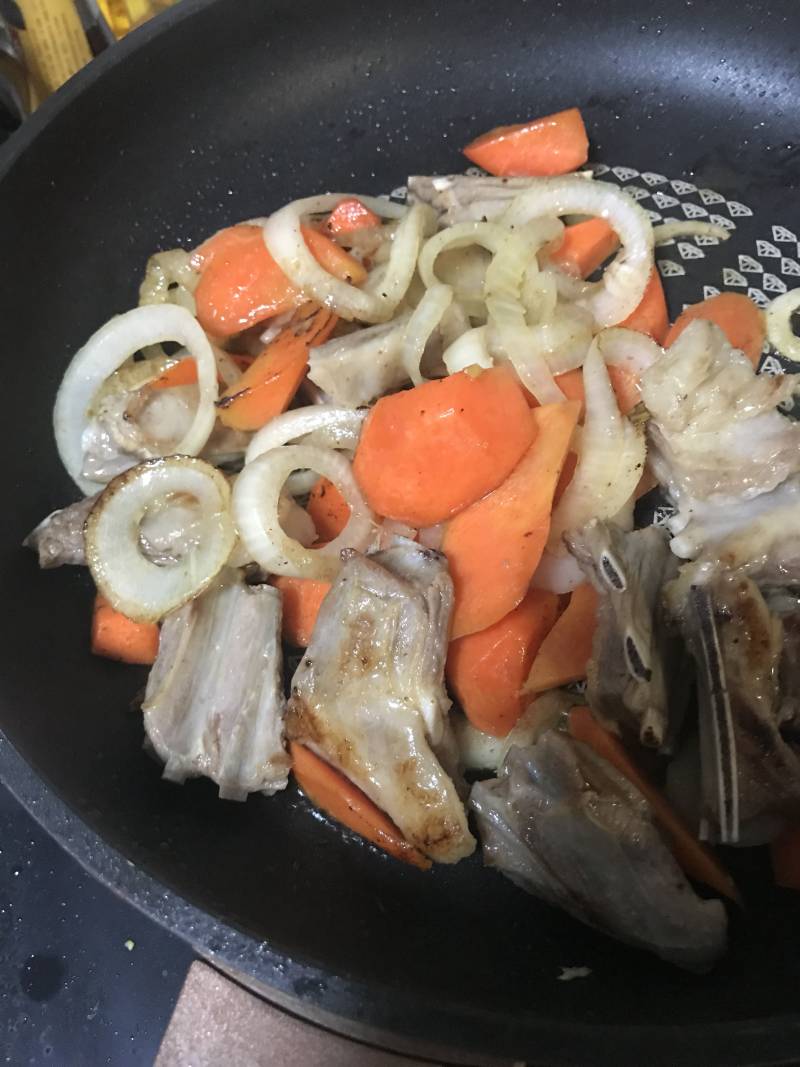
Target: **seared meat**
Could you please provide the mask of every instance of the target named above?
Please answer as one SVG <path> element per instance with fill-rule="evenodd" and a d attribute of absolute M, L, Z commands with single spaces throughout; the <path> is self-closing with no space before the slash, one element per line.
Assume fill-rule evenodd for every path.
<path fill-rule="evenodd" d="M 166 618 L 162 626 L 158 657 L 149 675 L 143 708 L 146 732 L 156 752 L 165 763 L 164 777 L 177 782 L 201 774 L 218 783 L 220 798 L 244 800 L 248 793 L 259 791 L 270 794 L 286 787 L 290 762 L 284 748 L 280 592 L 268 585 L 247 586 L 238 572 L 228 568 L 209 590 Z"/>
<path fill-rule="evenodd" d="M 412 176 L 408 178 L 408 198 L 411 203 L 426 203 L 439 213 L 439 226 L 447 226 L 462 222 L 475 221 L 494 221 L 501 216 L 515 196 L 535 183 L 536 179 L 526 178 L 507 178 L 487 176 L 450 175 L 446 176 Z"/>
<path fill-rule="evenodd" d="M 317 386 L 324 391 L 330 401 L 343 406 L 356 407 L 368 404 L 385 393 L 399 388 L 409 382 L 408 372 L 403 364 L 401 349 L 405 329 L 411 313 L 405 313 L 394 318 L 391 323 L 378 325 L 354 331 L 328 341 L 310 350 L 308 378 Z"/>
<path fill-rule="evenodd" d="M 23 545 L 38 553 L 40 568 L 47 569 L 64 565 L 86 565 L 83 531 L 86 520 L 97 499 L 97 494 L 50 513 L 25 539 Z"/>
<path fill-rule="evenodd" d="M 485 863 L 496 867 L 524 890 L 569 912 L 572 916 L 629 944 L 652 951 L 664 959 L 695 971 L 708 970 L 726 948 L 726 915 L 721 902 L 697 898 L 654 824 L 651 808 L 636 788 L 589 748 L 552 729 L 530 747 L 510 749 L 498 778 L 474 784 L 470 804 L 477 815 Z"/>
<path fill-rule="evenodd" d="M 688 693 L 685 671 L 681 671 L 679 645 L 669 630 L 661 602 L 662 585 L 677 573 L 677 562 L 669 551 L 667 533 L 656 526 L 627 533 L 612 523 L 593 520 L 579 532 L 565 535 L 566 544 L 599 594 L 598 619 L 591 659 L 587 667 L 588 701 L 596 715 L 613 731 L 629 730 L 650 747 L 669 748 L 682 716 Z"/>
<path fill-rule="evenodd" d="M 784 644 L 784 628 L 780 618 L 771 613 L 755 583 L 742 575 L 722 573 L 710 576 L 705 584 L 689 586 L 682 607 L 681 621 L 698 668 L 704 836 L 725 843 L 756 843 L 776 835 L 784 820 L 800 818 L 800 752 L 781 735 L 781 662 Z"/>
<path fill-rule="evenodd" d="M 712 324 L 697 319 L 642 377 L 642 397 L 652 416 L 647 426 L 650 445 L 649 458 L 659 482 L 666 486 L 680 511 L 671 528 L 677 534 L 692 517 L 695 503 L 738 505 L 771 490 L 800 469 L 800 425 L 779 414 L 778 407 L 791 398 L 798 384 L 794 376 L 757 376 L 746 356 L 731 347 L 721 330 Z"/>
<path fill-rule="evenodd" d="M 444 556 L 405 540 L 397 545 L 368 557 L 349 550 L 343 553 L 343 566 L 320 610 L 312 640 L 295 674 L 286 716 L 288 738 L 305 744 L 347 776 L 392 818 L 410 843 L 435 861 L 454 862 L 472 853 L 475 845 L 457 789 L 436 753 L 441 748 L 445 763 L 452 750 L 447 713 L 450 704 L 442 682 L 453 594 Z"/>

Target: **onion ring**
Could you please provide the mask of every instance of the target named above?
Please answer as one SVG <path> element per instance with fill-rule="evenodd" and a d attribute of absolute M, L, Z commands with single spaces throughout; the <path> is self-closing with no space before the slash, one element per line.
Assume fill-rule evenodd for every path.
<path fill-rule="evenodd" d="M 273 418 L 252 437 L 245 456 L 245 464 L 249 464 L 262 454 L 313 433 L 315 437 L 313 444 L 329 448 L 355 448 L 367 413 L 367 409 L 353 409 L 326 404 L 320 404 L 292 410 Z"/>
<path fill-rule="evenodd" d="M 147 460 L 114 478 L 100 495 L 87 520 L 84 533 L 87 563 L 98 589 L 118 611 L 137 621 L 154 622 L 202 592 L 224 565 L 234 547 L 236 536 L 230 513 L 230 492 L 227 480 L 220 472 L 204 461 L 187 456 L 172 456 Z M 198 501 L 203 530 L 193 546 L 182 559 L 168 565 L 160 565 L 144 556 L 140 539 L 140 525 L 148 510 L 167 497 L 188 496 Z"/>

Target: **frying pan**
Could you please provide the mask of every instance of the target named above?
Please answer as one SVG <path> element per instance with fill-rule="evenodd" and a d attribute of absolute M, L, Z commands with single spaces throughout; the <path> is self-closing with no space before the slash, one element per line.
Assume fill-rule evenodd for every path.
<path fill-rule="evenodd" d="M 135 305 L 140 270 L 152 250 L 194 243 L 230 221 L 260 215 L 292 197 L 330 188 L 388 192 L 410 173 L 462 170 L 458 147 L 484 128 L 577 104 L 583 108 L 597 158 L 619 183 L 641 188 L 661 215 L 714 193 L 706 212 L 726 213 L 736 226 L 732 240 L 693 259 L 663 249 L 672 313 L 711 285 L 745 286 L 768 297 L 767 273 L 784 285 L 798 259 L 800 155 L 798 136 L 800 10 L 793 0 L 757 4 L 724 2 L 567 4 L 551 0 L 463 0 L 391 3 L 187 0 L 94 63 L 16 136 L 0 161 L 0 320 L 2 324 L 4 400 L 0 425 L 5 474 L 0 519 L 0 708 L 2 777 L 40 820 L 98 877 L 196 946 L 196 950 L 274 1001 L 343 1032 L 451 1062 L 718 1064 L 796 1062 L 800 1049 L 798 905 L 792 895 L 771 889 L 767 860 L 760 852 L 732 856 L 747 901 L 744 913 L 732 917 L 732 949 L 712 976 L 692 977 L 601 937 L 537 902 L 473 860 L 427 874 L 401 866 L 315 817 L 296 791 L 239 805 L 220 802 L 210 782 L 168 785 L 142 749 L 142 719 L 128 709 L 144 675 L 88 656 L 89 580 L 76 568 L 41 574 L 18 542 L 46 513 L 76 496 L 52 447 L 50 412 L 57 384 L 71 353 L 109 315 Z M 563 966 L 588 966 L 588 978 L 557 981 Z"/>

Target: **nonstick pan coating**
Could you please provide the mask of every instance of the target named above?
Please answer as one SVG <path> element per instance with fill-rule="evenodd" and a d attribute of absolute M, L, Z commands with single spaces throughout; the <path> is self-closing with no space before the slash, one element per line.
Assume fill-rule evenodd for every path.
<path fill-rule="evenodd" d="M 128 709 L 144 675 L 88 655 L 90 581 L 76 568 L 42 574 L 18 542 L 37 521 L 76 495 L 56 457 L 49 420 L 57 383 L 72 352 L 108 316 L 134 305 L 141 269 L 152 250 L 192 244 L 230 221 L 262 214 L 291 197 L 327 189 L 389 191 L 410 173 L 462 170 L 458 147 L 487 127 L 578 104 L 583 108 L 597 160 L 691 182 L 753 209 L 723 253 L 735 266 L 738 241 L 800 226 L 798 129 L 800 10 L 793 1 L 764 4 L 502 2 L 390 3 L 188 0 L 96 62 L 22 131 L 0 159 L 0 312 L 5 400 L 0 428 L 6 475 L 0 521 L 2 604 L 0 652 L 0 753 L 4 777 L 35 813 L 87 866 L 222 965 L 296 1011 L 376 1041 L 469 1062 L 514 1059 L 540 1063 L 770 1063 L 797 1059 L 800 909 L 792 896 L 772 889 L 765 855 L 737 855 L 747 907 L 733 922 L 731 951 L 712 977 L 694 978 L 588 931 L 472 861 L 426 873 L 406 869 L 317 819 L 296 792 L 239 805 L 219 802 L 209 782 L 168 785 L 142 749 L 142 719 Z M 674 314 L 689 295 L 687 272 L 667 288 Z M 589 966 L 587 979 L 560 982 L 562 966 Z M 784 244 L 780 250 L 796 261 L 800 249 Z"/>

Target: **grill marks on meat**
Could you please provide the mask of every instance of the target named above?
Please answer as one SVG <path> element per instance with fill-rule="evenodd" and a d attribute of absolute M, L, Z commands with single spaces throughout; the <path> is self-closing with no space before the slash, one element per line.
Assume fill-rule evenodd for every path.
<path fill-rule="evenodd" d="M 450 704 L 444 688 L 443 675 L 453 594 L 444 556 L 408 541 L 369 557 L 347 551 L 341 571 L 322 605 L 310 644 L 295 674 L 286 716 L 287 737 L 307 745 L 347 776 L 393 819 L 410 844 L 438 862 L 456 862 L 475 849 L 456 785 L 438 759 L 452 748 L 446 713 Z"/>

